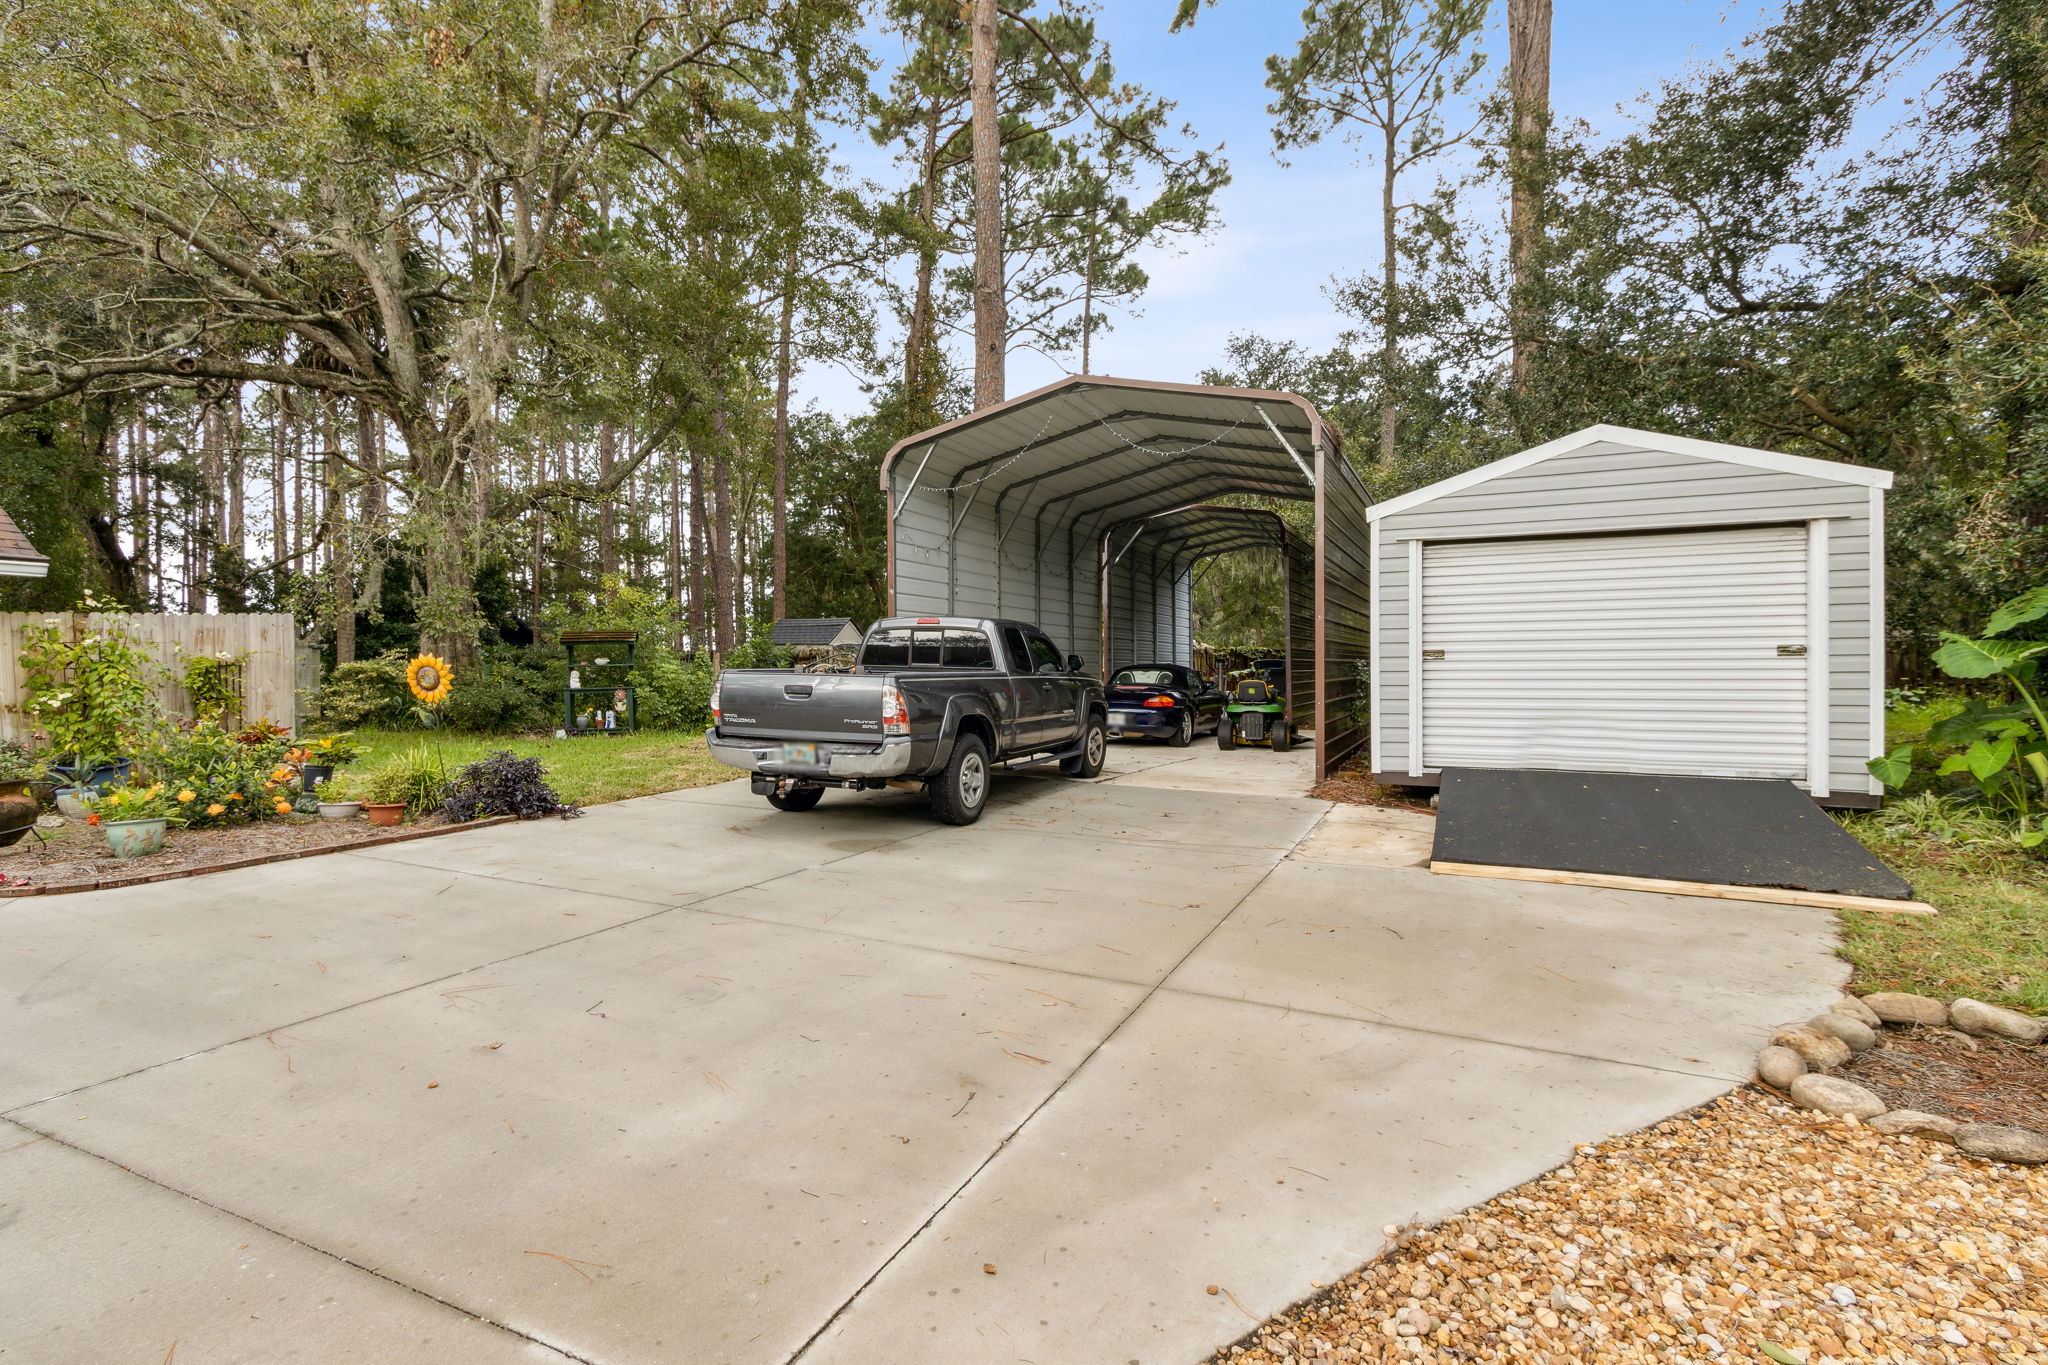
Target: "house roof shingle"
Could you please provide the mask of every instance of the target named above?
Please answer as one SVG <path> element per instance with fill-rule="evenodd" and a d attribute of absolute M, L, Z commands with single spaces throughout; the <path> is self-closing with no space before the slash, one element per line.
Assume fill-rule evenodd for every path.
<path fill-rule="evenodd" d="M 48 558 L 35 548 L 4 509 L 0 509 L 0 559 L 24 561 L 42 564 L 48 564 Z"/>
<path fill-rule="evenodd" d="M 786 618 L 775 623 L 771 632 L 771 643 L 780 646 L 829 646 L 853 625 L 850 618 Z"/>

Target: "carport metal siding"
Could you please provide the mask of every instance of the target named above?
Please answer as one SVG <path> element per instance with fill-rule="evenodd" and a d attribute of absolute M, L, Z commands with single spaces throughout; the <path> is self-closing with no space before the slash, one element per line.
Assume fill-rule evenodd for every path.
<path fill-rule="evenodd" d="M 1881 494 L 1877 488 L 1616 441 L 1600 441 L 1409 507 L 1385 513 L 1371 526 L 1376 575 L 1373 663 L 1374 770 L 1388 774 L 1417 773 L 1410 741 L 1411 688 L 1410 607 L 1414 545 L 1454 540 L 1746 526 L 1826 520 L 1828 780 L 1833 795 L 1879 792 L 1864 764 L 1881 746 L 1882 659 L 1875 651 L 1878 621 L 1873 605 L 1881 592 Z"/>
<path fill-rule="evenodd" d="M 1314 502 L 1314 677 L 1322 684 L 1312 706 L 1321 769 L 1333 768 L 1364 742 L 1353 698 L 1357 665 L 1365 650 L 1365 583 L 1332 584 L 1332 574 L 1366 573 L 1365 490 L 1318 413 L 1296 395 L 1078 376 L 899 442 L 884 461 L 880 477 L 892 509 L 889 550 L 891 611 L 1004 615 L 1033 619 L 1093 669 L 1104 667 L 1101 533 L 1110 525 L 1219 496 L 1242 492 Z M 1153 603 L 1141 613 L 1154 639 L 1175 604 Z"/>

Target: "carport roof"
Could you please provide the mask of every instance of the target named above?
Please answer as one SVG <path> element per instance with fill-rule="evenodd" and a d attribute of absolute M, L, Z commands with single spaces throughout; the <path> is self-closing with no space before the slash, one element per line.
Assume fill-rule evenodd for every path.
<path fill-rule="evenodd" d="M 904 499 L 916 490 L 975 496 L 992 492 L 1005 524 L 1031 506 L 1058 523 L 1098 517 L 1104 526 L 1236 491 L 1304 501 L 1313 498 L 1317 443 L 1325 444 L 1341 477 L 1357 479 L 1339 455 L 1337 438 L 1314 407 L 1298 395 L 1275 391 L 1075 375 L 899 442 L 882 461 L 881 485 Z"/>
<path fill-rule="evenodd" d="M 1267 509 L 1209 504 L 1195 504 L 1124 521 L 1110 528 L 1111 552 L 1116 555 L 1142 539 L 1150 541 L 1155 553 L 1182 564 L 1238 550 L 1261 547 L 1286 548 L 1293 536 L 1288 524 L 1278 513 Z"/>

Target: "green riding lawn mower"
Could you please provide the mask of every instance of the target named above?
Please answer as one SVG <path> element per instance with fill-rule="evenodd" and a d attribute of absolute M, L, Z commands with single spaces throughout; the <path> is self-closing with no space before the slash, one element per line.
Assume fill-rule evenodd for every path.
<path fill-rule="evenodd" d="M 1227 693 L 1217 730 L 1218 748 L 1226 750 L 1244 746 L 1269 746 L 1275 753 L 1290 751 L 1297 737 L 1289 703 L 1284 659 L 1257 660 L 1253 668 L 1234 682 Z"/>

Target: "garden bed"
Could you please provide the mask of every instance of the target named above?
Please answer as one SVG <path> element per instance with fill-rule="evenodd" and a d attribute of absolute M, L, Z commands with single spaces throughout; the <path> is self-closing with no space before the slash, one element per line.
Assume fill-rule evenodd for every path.
<path fill-rule="evenodd" d="M 0 873 L 10 880 L 0 888 L 0 898 L 93 890 L 165 880 L 479 828 L 504 822 L 512 817 L 497 817 L 460 824 L 444 823 L 437 817 L 395 828 L 375 827 L 363 819 L 330 820 L 309 816 L 290 816 L 267 821 L 203 830 L 172 830 L 161 852 L 130 859 L 113 858 L 100 831 L 79 820 L 67 820 L 62 827 L 42 830 L 47 842 L 40 846 L 32 835 L 0 853 Z M 16 878 L 27 878 L 27 885 L 14 885 Z"/>

